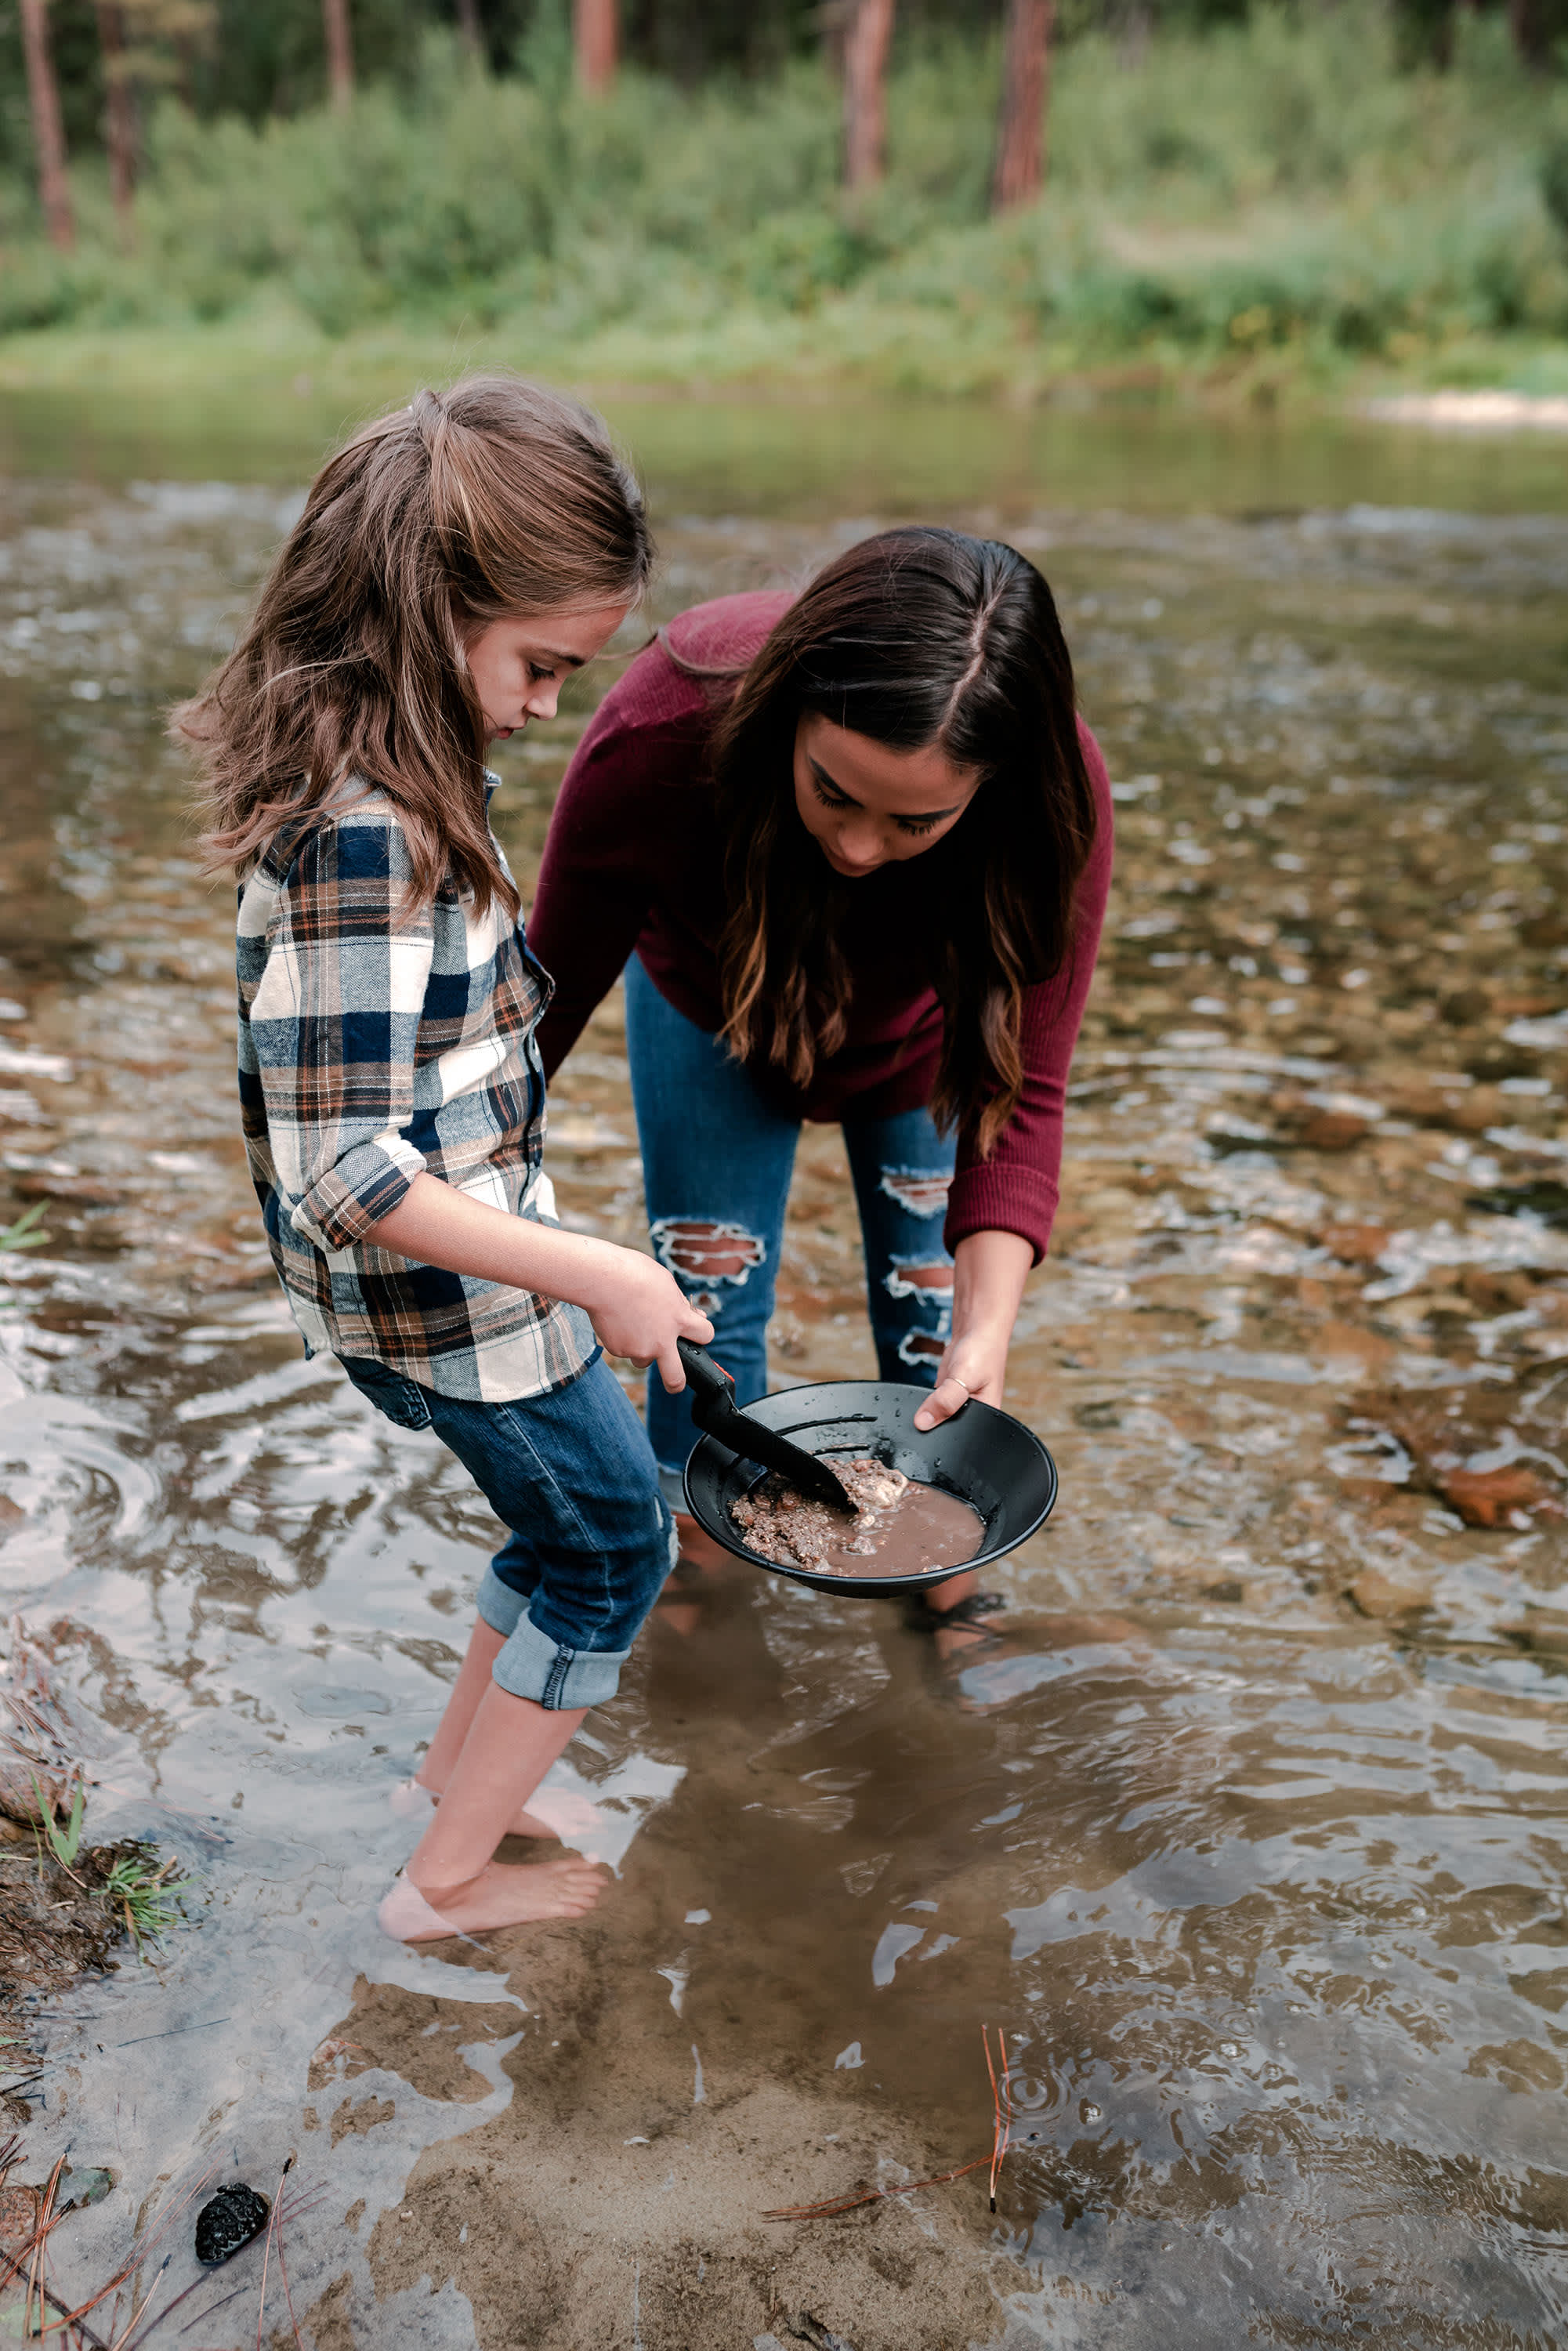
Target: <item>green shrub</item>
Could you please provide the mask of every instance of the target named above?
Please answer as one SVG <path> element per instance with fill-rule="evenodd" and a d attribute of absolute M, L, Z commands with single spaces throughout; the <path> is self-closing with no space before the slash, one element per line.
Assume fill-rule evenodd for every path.
<path fill-rule="evenodd" d="M 838 94 L 819 63 L 797 58 L 768 80 L 687 89 L 630 71 L 598 102 L 577 93 L 565 68 L 564 8 L 539 9 L 522 74 L 476 76 L 448 39 L 427 40 L 420 70 L 363 89 L 350 113 L 199 122 L 170 102 L 152 115 L 134 259 L 120 255 L 102 183 L 78 167 L 81 256 L 65 260 L 42 246 L 26 185 L 0 181 L 0 334 L 56 327 L 214 320 L 288 305 L 329 336 L 384 320 L 506 329 L 527 353 L 570 351 L 574 364 L 660 368 L 684 336 L 703 367 L 753 366 L 768 352 L 879 368 L 887 381 L 977 383 L 1029 365 L 1038 343 L 1087 359 L 1156 350 L 1231 366 L 1284 350 L 1358 357 L 1410 336 L 1437 347 L 1464 334 L 1551 336 L 1568 318 L 1568 104 L 1558 87 L 1521 71 L 1500 17 L 1463 12 L 1448 71 L 1399 70 L 1396 19 L 1370 0 L 1305 13 L 1264 0 L 1243 18 L 1196 3 L 1156 31 L 1136 62 L 1103 30 L 1081 29 L 1054 60 L 1047 195 L 1040 205 L 1003 222 L 986 218 L 998 61 L 996 43 L 949 41 L 908 53 L 891 78 L 886 182 L 850 202 L 840 189 Z"/>

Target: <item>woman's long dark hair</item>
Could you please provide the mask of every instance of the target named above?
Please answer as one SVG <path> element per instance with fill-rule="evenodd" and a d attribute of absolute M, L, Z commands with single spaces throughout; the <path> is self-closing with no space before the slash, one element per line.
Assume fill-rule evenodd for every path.
<path fill-rule="evenodd" d="M 944 1011 L 944 1040 L 931 1108 L 939 1125 L 972 1130 L 981 1156 L 988 1154 L 1019 1104 L 1023 1078 L 1020 1030 L 1024 989 L 1056 974 L 1071 952 L 1074 893 L 1095 833 L 1093 792 L 1078 734 L 1071 664 L 1051 592 L 1039 570 L 1012 548 L 941 528 L 892 529 L 852 547 L 818 575 L 776 625 L 719 716 L 714 753 L 726 857 L 727 922 L 720 946 L 727 1040 L 740 1059 L 762 1054 L 801 1087 L 845 1037 L 851 979 L 840 941 L 858 885 L 836 878 L 798 816 L 792 776 L 797 724 L 809 712 L 897 751 L 936 746 L 957 766 L 979 770 L 983 781 L 962 818 L 935 850 L 944 867 L 931 937 L 934 983 Z"/>

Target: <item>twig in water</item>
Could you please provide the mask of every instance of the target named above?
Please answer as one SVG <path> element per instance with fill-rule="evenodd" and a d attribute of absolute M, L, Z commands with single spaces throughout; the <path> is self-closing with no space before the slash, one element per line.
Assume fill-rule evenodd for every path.
<path fill-rule="evenodd" d="M 40 2200 L 30 2247 L 29 2275 L 24 2297 L 23 2325 L 24 2337 L 27 2334 L 33 2300 L 36 2294 L 38 2300 L 38 2335 L 45 2332 L 43 2307 L 44 2273 L 48 2236 L 63 2215 L 54 2212 L 54 2203 L 66 2159 L 62 2154 L 56 2161 Z"/>
<path fill-rule="evenodd" d="M 280 2272 L 283 2277 L 291 2325 L 298 2351 L 306 2351 L 294 2313 L 282 2246 L 282 2202 L 285 2181 L 295 2159 L 291 2154 L 284 2162 L 277 2194 L 273 2201 L 265 2240 L 257 2326 L 256 2351 L 261 2351 L 265 2311 L 268 2259 L 275 2233 L 277 2237 Z"/>
<path fill-rule="evenodd" d="M 53 2290 L 45 2285 L 41 2289 L 42 2296 L 64 2319 L 92 2351 L 110 2351 L 110 2346 L 79 2318 L 72 2318 L 67 2304 Z M 5 2263 L 5 2274 L 0 2284 L 23 2280 L 25 2273 L 20 2264 L 8 2250 L 0 2247 L 0 2261 Z"/>
<path fill-rule="evenodd" d="M 257 2351 L 261 2351 L 265 2310 L 268 2258 L 275 2235 L 291 2327 L 299 2351 L 306 2351 L 294 2311 L 283 2250 L 282 2234 L 284 2185 L 294 2160 L 292 2154 L 285 2160 L 270 2213 L 265 2241 L 256 2342 Z"/>
<path fill-rule="evenodd" d="M 280 2273 L 282 2276 L 291 2327 L 298 2351 L 306 2351 L 292 2303 L 291 2289 L 285 2260 L 282 2231 L 283 2220 L 280 2179 L 279 2197 L 274 2208 L 277 2220 L 277 2246 Z"/>
<path fill-rule="evenodd" d="M 988 2026 L 982 2026 L 982 2040 L 993 2094 L 994 2121 L 991 2152 L 926 2179 L 875 2188 L 865 2188 L 819 2203 L 768 2210 L 760 2216 L 767 2220 L 801 2220 L 838 2216 L 868 2204 L 954 2180 L 981 2168 L 989 2168 L 990 2210 L 996 2211 L 996 2179 L 1010 2142 L 1011 2119 L 1010 2091 L 1008 2085 L 1005 2039 L 1001 2027 L 997 2028 L 998 2057 L 993 2061 Z"/>
<path fill-rule="evenodd" d="M 189 2190 L 172 2206 L 155 2230 L 143 2241 L 134 2245 L 124 2262 L 99 2292 L 68 2315 L 65 2324 L 77 2324 L 122 2284 L 139 2267 L 158 2240 L 207 2182 L 215 2166 L 210 2165 Z"/>
<path fill-rule="evenodd" d="M 996 2185 L 998 2173 L 1010 2140 L 1010 2092 L 1008 2086 L 1005 2042 L 1001 2027 L 997 2028 L 998 2056 L 996 2064 L 992 2062 L 988 2026 L 982 2026 L 982 2037 L 992 2089 L 995 2107 L 995 2123 L 989 2179 L 989 2207 L 992 2213 L 996 2211 Z"/>
<path fill-rule="evenodd" d="M 233 2021 L 231 2017 L 226 2016 L 181 2027 L 170 2029 L 166 2032 L 151 2035 L 138 2036 L 117 2044 L 109 2044 L 112 2049 L 118 2050 L 169 2037 L 175 2037 L 196 2031 L 209 2029 Z"/>
<path fill-rule="evenodd" d="M 815 2204 L 766 2210 L 760 2217 L 769 2220 L 831 2217 L 876 2201 L 951 2181 L 988 2164 L 991 2157 L 984 2154 L 965 2164 L 927 2179 L 853 2191 L 846 2196 Z"/>
<path fill-rule="evenodd" d="M 128 2351 L 130 2336 L 151 2302 L 157 2289 L 157 2285 L 173 2256 L 166 2254 L 140 2304 L 134 2305 L 122 2329 L 113 2339 L 109 2351 Z"/>
<path fill-rule="evenodd" d="M 207 2312 L 195 2314 L 181 2330 L 182 2334 L 188 2333 L 192 2327 L 204 2323 L 246 2290 L 241 2285 L 235 2287 L 211 2306 Z M 157 2322 L 162 2324 L 176 2305 L 172 2303 Z M 187 2287 L 185 2294 L 194 2291 L 194 2287 Z M 206 2283 L 205 2278 L 195 2282 L 199 2284 Z"/>

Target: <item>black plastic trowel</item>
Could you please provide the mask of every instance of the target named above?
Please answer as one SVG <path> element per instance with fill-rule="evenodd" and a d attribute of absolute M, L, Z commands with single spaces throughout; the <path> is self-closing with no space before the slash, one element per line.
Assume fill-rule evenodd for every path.
<path fill-rule="evenodd" d="M 676 1343 L 691 1392 L 693 1417 L 698 1427 L 735 1453 L 779 1473 L 808 1498 L 852 1516 L 856 1511 L 838 1477 L 827 1463 L 741 1411 L 733 1401 L 733 1380 L 703 1348 L 682 1337 Z"/>

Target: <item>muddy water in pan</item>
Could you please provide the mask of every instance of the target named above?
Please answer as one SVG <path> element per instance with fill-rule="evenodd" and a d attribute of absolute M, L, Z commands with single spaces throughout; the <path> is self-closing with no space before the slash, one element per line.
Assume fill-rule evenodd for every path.
<path fill-rule="evenodd" d="M 260 492 L 11 493 L 0 590 L 5 861 L 1 1214 L 47 1199 L 48 1248 L 4 1259 L 0 1531 L 8 1599 L 52 1649 L 93 1758 L 92 1833 L 156 1834 L 199 1878 L 190 1930 L 35 2019 L 30 2179 L 61 2150 L 121 2181 L 53 2240 L 61 2292 L 91 2289 L 208 2165 L 272 2192 L 287 2156 L 303 2203 L 284 2233 L 294 2306 L 315 2345 L 766 2346 L 804 2309 L 862 2351 L 949 2344 L 1546 2346 L 1568 2340 L 1563 1887 L 1568 1260 L 1561 1089 L 1568 1071 L 1568 704 L 1560 666 L 1568 545 L 1563 525 L 1370 513 L 1250 523 L 1008 518 L 1057 584 L 1120 798 L 1123 851 L 1104 963 L 1078 1064 L 1058 1249 L 1028 1300 L 1010 1398 L 1060 1456 L 1063 1499 L 1050 1529 L 1000 1574 L 1015 1607 L 1005 1638 L 944 1654 L 884 1604 L 734 1570 L 678 1587 L 558 1775 L 586 1845 L 619 1873 L 590 1924 L 428 1953 L 379 1941 L 371 1907 L 412 1839 L 385 1804 L 437 1717 L 494 1528 L 450 1458 L 375 1420 L 329 1364 L 303 1364 L 269 1281 L 234 1134 L 227 896 L 199 883 L 158 710 L 223 644 L 284 513 Z M 844 1163 L 831 1131 L 807 1137 L 774 1343 L 777 1379 L 869 1373 Z M 564 1207 L 586 1228 L 633 1238 L 641 1210 L 618 1007 L 609 1005 L 562 1075 L 549 1155 Z M 845 533 L 745 522 L 669 529 L 670 603 L 800 569 Z M 982 2022 L 1003 2031 L 1015 2124 L 993 2218 L 980 2173 L 827 2221 L 767 2222 L 765 2210 L 940 2172 L 990 2147 Z M 507 841 L 528 870 L 581 709 L 506 750 Z M 254 2342 L 260 2262 L 246 2253 L 152 2339 Z M 194 2276 L 183 2220 L 160 2298 Z"/>

